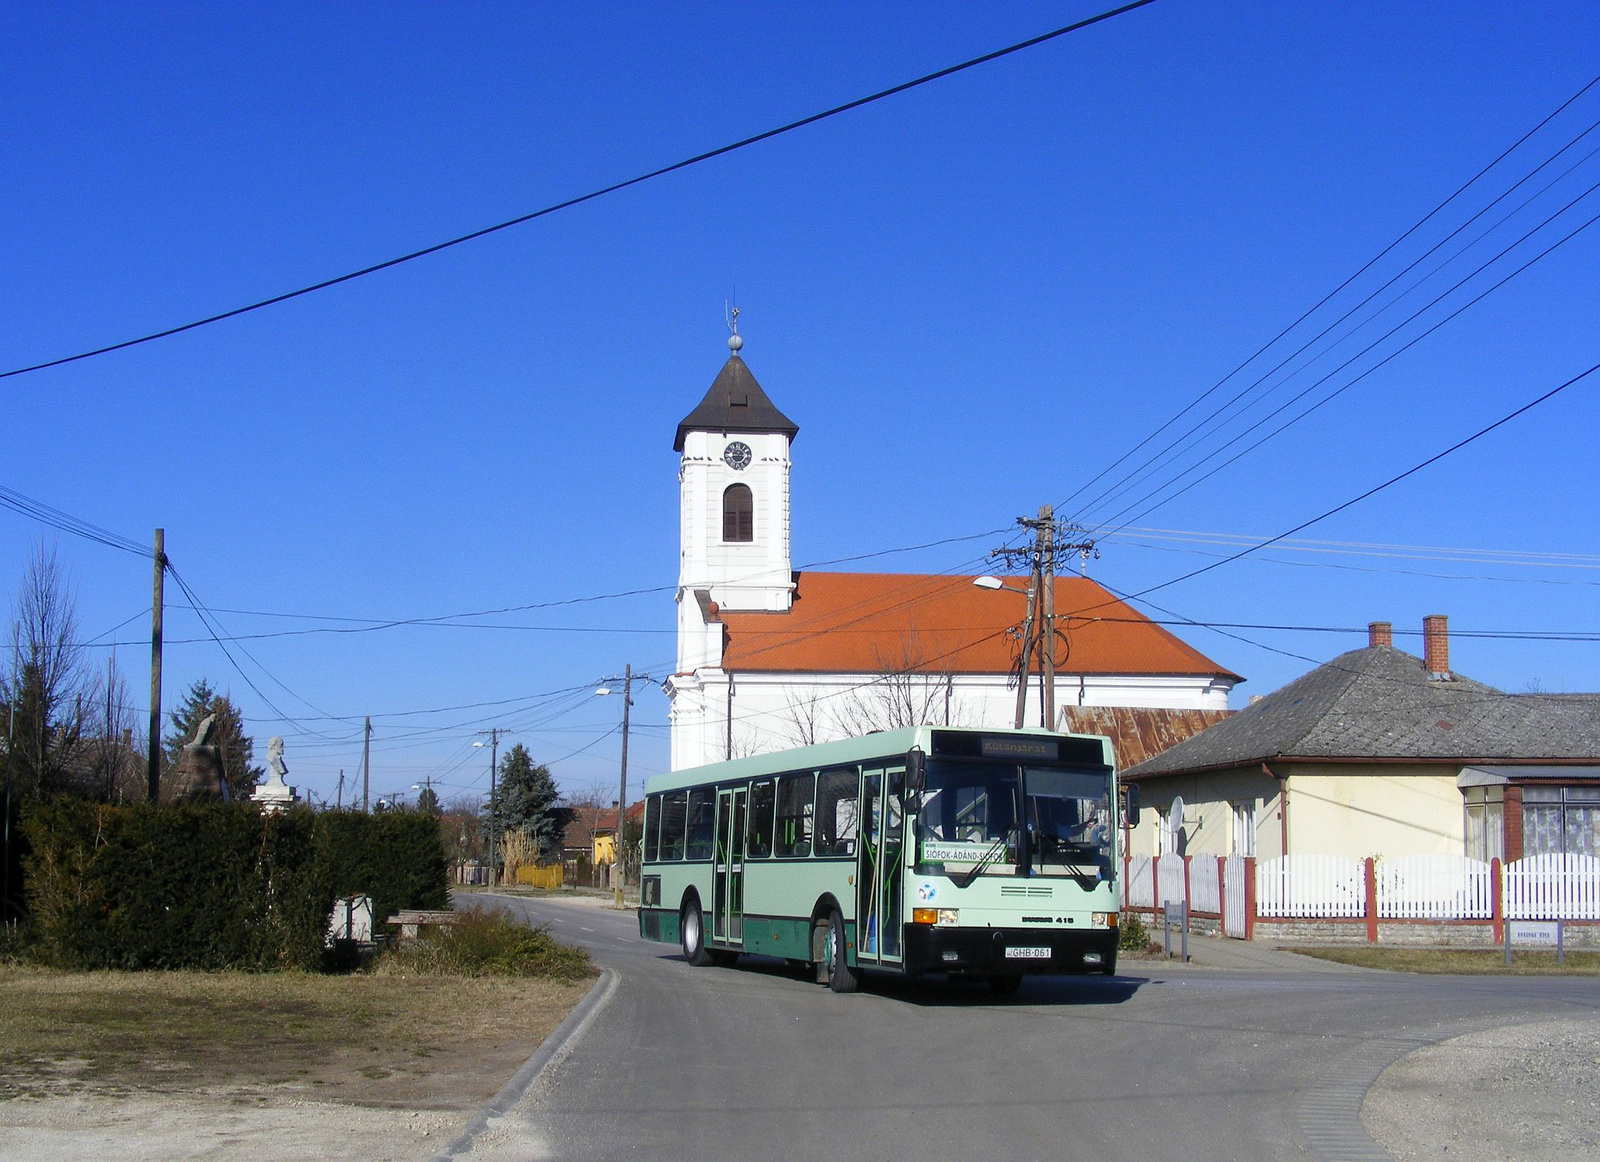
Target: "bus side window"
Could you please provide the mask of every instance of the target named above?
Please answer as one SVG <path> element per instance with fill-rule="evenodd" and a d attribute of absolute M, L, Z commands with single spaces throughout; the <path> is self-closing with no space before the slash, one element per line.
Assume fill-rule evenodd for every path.
<path fill-rule="evenodd" d="M 775 784 L 770 780 L 752 783 L 747 824 L 746 858 L 768 858 L 772 852 L 772 830 L 775 796 Z"/>
<path fill-rule="evenodd" d="M 712 787 L 690 790 L 688 798 L 688 832 L 686 858 L 690 860 L 708 860 L 713 856 L 715 791 Z"/>
<path fill-rule="evenodd" d="M 684 853 L 687 791 L 679 790 L 664 793 L 661 797 L 660 858 L 664 861 L 682 860 Z"/>
<path fill-rule="evenodd" d="M 823 772 L 818 783 L 817 832 L 817 854 L 846 856 L 854 854 L 858 822 L 858 773 L 853 769 Z"/>
<path fill-rule="evenodd" d="M 660 857 L 659 848 L 659 834 L 662 811 L 661 807 L 662 795 L 656 794 L 647 797 L 645 814 L 643 824 L 644 850 L 644 861 L 651 863 L 658 862 Z"/>
<path fill-rule="evenodd" d="M 815 775 L 809 773 L 783 776 L 779 781 L 777 811 L 777 855 L 790 857 L 810 856 L 814 805 Z"/>

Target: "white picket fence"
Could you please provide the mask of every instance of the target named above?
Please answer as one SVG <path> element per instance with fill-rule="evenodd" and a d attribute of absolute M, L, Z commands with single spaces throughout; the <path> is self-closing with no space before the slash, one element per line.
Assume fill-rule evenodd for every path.
<path fill-rule="evenodd" d="M 1264 916 L 1303 918 L 1343 918 L 1363 916 L 1365 911 L 1365 878 L 1363 864 L 1357 860 L 1326 854 L 1305 853 L 1289 855 L 1257 863 L 1257 912 Z"/>
<path fill-rule="evenodd" d="M 1156 907 L 1152 856 L 1135 855 L 1128 857 L 1123 883 L 1123 907 L 1152 909 Z"/>
<path fill-rule="evenodd" d="M 1487 921 L 1494 917 L 1494 865 L 1462 856 L 1420 855 L 1374 860 L 1374 891 L 1378 920 Z M 1244 936 L 1246 860 L 1204 853 L 1189 856 L 1187 877 L 1182 856 L 1129 856 L 1122 884 L 1123 906 L 1148 909 L 1187 899 L 1190 912 L 1223 916 L 1222 929 L 1229 935 Z M 1363 860 L 1307 852 L 1255 863 L 1255 915 L 1265 918 L 1357 919 L 1366 917 L 1367 886 Z M 1600 920 L 1600 857 L 1579 855 L 1542 855 L 1511 862 L 1501 868 L 1503 916 L 1515 920 Z"/>
<path fill-rule="evenodd" d="M 1493 869 L 1490 863 L 1464 857 L 1435 854 L 1410 856 L 1376 861 L 1375 868 L 1377 905 L 1379 918 L 1442 920 L 1459 919 L 1490 919 L 1493 915 Z"/>
<path fill-rule="evenodd" d="M 1190 910 L 1209 914 L 1222 912 L 1218 869 L 1219 857 L 1211 854 L 1198 854 L 1190 858 L 1189 874 Z"/>
<path fill-rule="evenodd" d="M 1568 854 L 1527 857 L 1505 867 L 1505 915 L 1511 919 L 1543 920 L 1548 919 L 1600 919 L 1600 857 Z"/>

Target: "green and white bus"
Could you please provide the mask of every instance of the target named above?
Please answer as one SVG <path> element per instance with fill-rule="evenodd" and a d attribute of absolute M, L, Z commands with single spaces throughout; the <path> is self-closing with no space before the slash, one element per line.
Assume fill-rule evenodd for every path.
<path fill-rule="evenodd" d="M 919 726 L 654 776 L 646 785 L 639 927 L 642 938 L 680 945 L 690 965 L 731 964 L 740 953 L 773 956 L 808 965 L 837 992 L 854 991 L 865 968 L 912 976 L 937 973 L 988 980 L 997 991 L 1012 992 L 1026 973 L 1115 972 L 1117 945 L 1117 783 L 1109 739 L 1097 736 Z"/>

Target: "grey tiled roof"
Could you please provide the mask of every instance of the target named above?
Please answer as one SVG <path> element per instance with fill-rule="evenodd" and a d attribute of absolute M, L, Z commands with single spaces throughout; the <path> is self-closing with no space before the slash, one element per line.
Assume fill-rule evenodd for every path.
<path fill-rule="evenodd" d="M 687 432 L 692 430 L 702 431 L 784 433 L 792 440 L 798 434 L 798 427 L 772 403 L 738 354 L 734 354 L 728 359 L 705 396 L 692 412 L 678 426 L 673 450 L 682 452 Z"/>
<path fill-rule="evenodd" d="M 1127 772 L 1131 776 L 1172 774 L 1256 763 L 1282 757 L 1341 759 L 1457 759 L 1469 761 L 1600 758 L 1600 695 L 1510 695 L 1459 675 L 1443 681 L 1432 678 L 1420 659 L 1388 646 L 1372 646 L 1343 654 L 1235 714 Z"/>

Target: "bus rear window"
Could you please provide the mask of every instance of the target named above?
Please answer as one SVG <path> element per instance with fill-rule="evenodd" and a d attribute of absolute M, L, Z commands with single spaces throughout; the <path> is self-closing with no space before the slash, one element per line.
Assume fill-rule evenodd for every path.
<path fill-rule="evenodd" d="M 804 857 L 810 855 L 814 804 L 815 775 L 811 773 L 800 775 L 789 775 L 780 779 L 778 786 L 776 851 L 780 857 Z"/>
<path fill-rule="evenodd" d="M 687 791 L 668 791 L 661 796 L 660 859 L 664 861 L 681 860 L 684 854 L 686 807 Z"/>
<path fill-rule="evenodd" d="M 708 860 L 713 856 L 715 790 L 710 788 L 694 789 L 689 792 L 686 858 L 690 860 Z"/>

